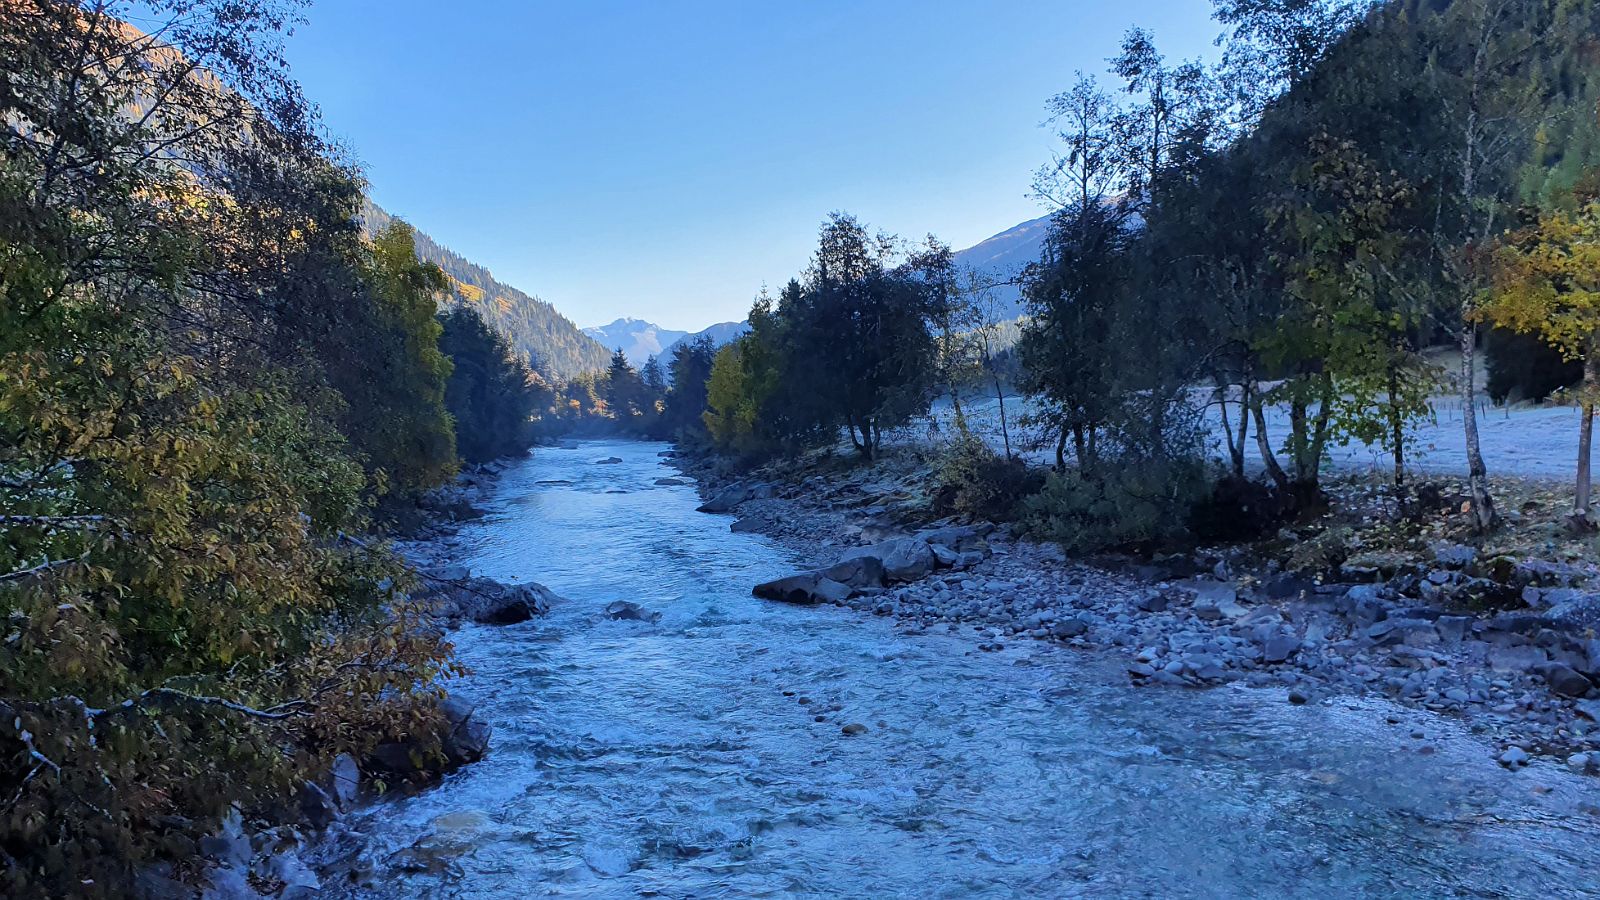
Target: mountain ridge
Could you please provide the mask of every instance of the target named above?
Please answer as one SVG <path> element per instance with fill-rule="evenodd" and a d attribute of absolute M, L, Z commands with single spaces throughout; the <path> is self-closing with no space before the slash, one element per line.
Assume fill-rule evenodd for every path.
<path fill-rule="evenodd" d="M 446 247 L 409 221 L 415 233 L 417 258 L 438 265 L 449 279 L 452 296 L 448 303 L 476 309 L 490 325 L 506 335 L 515 350 L 528 356 L 531 366 L 545 377 L 564 382 L 578 375 L 605 370 L 611 351 L 581 330 L 550 303 L 495 279 L 489 270 Z M 398 218 L 365 198 L 360 217 L 370 232 L 381 231 Z"/>
<path fill-rule="evenodd" d="M 581 332 L 609 349 L 621 349 L 630 364 L 637 368 L 641 367 L 653 356 L 661 357 L 664 364 L 666 349 L 687 336 L 689 332 L 663 328 L 646 320 L 625 315 L 606 325 L 583 328 Z"/>
<path fill-rule="evenodd" d="M 1018 224 L 996 234 L 972 246 L 954 253 L 954 258 L 957 265 L 982 273 L 989 273 L 1001 279 L 1013 279 L 1027 264 L 1037 261 L 1040 257 L 1051 219 L 1048 214 Z M 1015 318 L 1024 314 L 1020 284 L 996 284 L 992 289 L 1002 308 L 1002 318 Z"/>

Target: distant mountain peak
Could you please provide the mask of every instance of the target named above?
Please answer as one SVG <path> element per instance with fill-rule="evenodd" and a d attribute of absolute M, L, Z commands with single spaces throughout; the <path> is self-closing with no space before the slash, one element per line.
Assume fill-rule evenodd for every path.
<path fill-rule="evenodd" d="M 610 349 L 621 349 L 630 364 L 637 368 L 644 365 L 651 356 L 661 356 L 666 349 L 689 332 L 665 329 L 653 323 L 633 317 L 624 316 L 607 325 L 584 328 L 583 333 Z"/>

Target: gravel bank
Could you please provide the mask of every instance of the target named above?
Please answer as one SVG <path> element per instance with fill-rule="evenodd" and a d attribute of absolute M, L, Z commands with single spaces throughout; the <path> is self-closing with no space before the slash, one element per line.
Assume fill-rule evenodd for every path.
<path fill-rule="evenodd" d="M 1445 602 L 1454 588 L 1485 579 L 1470 549 L 1439 547 L 1431 560 L 1415 560 L 1395 573 L 1371 573 L 1362 582 L 1319 584 L 1291 576 L 1231 571 L 1227 555 L 1200 555 L 1168 570 L 1113 571 L 1065 559 L 1058 547 L 1017 539 L 1007 529 L 977 524 L 975 554 L 940 554 L 928 569 L 799 598 L 901 619 L 910 629 L 936 629 L 971 635 L 980 649 L 998 649 L 1011 640 L 1046 640 L 1122 657 L 1131 682 L 1157 689 L 1201 689 L 1233 684 L 1262 689 L 1262 702 L 1314 703 L 1337 694 L 1375 695 L 1458 719 L 1485 740 L 1502 764 L 1515 769 L 1537 754 L 1557 757 L 1577 772 L 1600 773 L 1600 641 L 1594 638 L 1590 569 L 1527 560 L 1508 575 L 1540 608 L 1512 613 L 1473 615 Z M 697 478 L 710 510 L 735 516 L 730 528 L 767 534 L 819 570 L 867 547 L 930 539 L 928 530 L 953 523 L 917 521 L 921 473 L 892 463 L 859 469 L 766 469 L 745 480 L 723 476 L 711 461 L 681 456 L 663 461 Z M 1416 733 L 1419 752 L 1430 752 L 1423 728 Z"/>

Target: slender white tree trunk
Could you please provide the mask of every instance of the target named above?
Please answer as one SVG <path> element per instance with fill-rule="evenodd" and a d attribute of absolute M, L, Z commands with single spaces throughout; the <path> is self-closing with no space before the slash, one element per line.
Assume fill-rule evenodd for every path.
<path fill-rule="evenodd" d="M 1476 417 L 1475 365 L 1474 361 L 1476 328 L 1470 320 L 1462 326 L 1460 334 L 1461 367 L 1460 378 L 1463 423 L 1469 474 L 1469 485 L 1472 498 L 1472 509 L 1477 527 L 1482 532 L 1493 528 L 1496 522 L 1496 514 L 1488 486 L 1486 468 L 1482 456 Z"/>
<path fill-rule="evenodd" d="M 1591 488 L 1591 460 L 1593 425 L 1595 409 L 1595 392 L 1600 383 L 1600 356 L 1592 346 L 1585 358 L 1582 405 L 1582 416 L 1580 428 L 1574 508 L 1574 523 L 1586 528 L 1590 524 Z"/>

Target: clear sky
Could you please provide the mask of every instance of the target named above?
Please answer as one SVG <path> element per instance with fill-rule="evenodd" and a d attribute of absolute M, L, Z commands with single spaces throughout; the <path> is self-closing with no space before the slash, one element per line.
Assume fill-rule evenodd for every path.
<path fill-rule="evenodd" d="M 825 214 L 843 208 L 873 225 L 911 238 L 934 232 L 959 249 L 1043 212 L 1027 194 L 1032 171 L 1049 159 L 1052 141 L 1040 124 L 1047 97 L 1068 87 L 1076 69 L 1101 73 L 1128 26 L 1150 27 L 1170 59 L 1215 55 L 1208 0 L 1039 1 L 861 0 L 854 2 L 527 0 L 318 0 L 287 46 L 292 68 L 336 136 L 363 162 L 377 202 L 507 282 L 549 301 L 583 327 L 630 314 L 685 331 L 743 317 L 762 284 L 777 287 L 803 267 Z"/>

